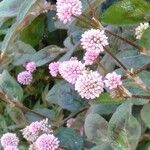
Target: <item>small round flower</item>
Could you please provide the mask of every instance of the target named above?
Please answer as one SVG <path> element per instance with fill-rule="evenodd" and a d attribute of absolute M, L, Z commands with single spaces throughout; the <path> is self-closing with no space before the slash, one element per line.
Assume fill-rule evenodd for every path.
<path fill-rule="evenodd" d="M 36 140 L 35 144 L 36 150 L 57 150 L 59 147 L 59 140 L 52 134 L 43 134 Z"/>
<path fill-rule="evenodd" d="M 102 80 L 102 76 L 96 71 L 86 71 L 81 75 L 79 76 L 75 84 L 75 89 L 79 94 L 82 98 L 91 99 L 95 99 L 93 98 L 99 97 L 99 95 L 103 92 L 104 84 Z"/>
<path fill-rule="evenodd" d="M 91 29 L 89 30 L 84 32 L 84 34 L 82 34 L 82 37 L 80 41 L 81 41 L 81 44 L 84 50 L 85 49 L 87 51 L 94 51 L 98 53 L 102 52 L 104 51 L 103 47 L 107 45 L 108 45 L 108 43 L 107 39 L 108 39 L 105 34 L 104 31 L 100 31 L 99 29 Z"/>
<path fill-rule="evenodd" d="M 35 71 L 37 66 L 35 62 L 28 62 L 25 67 L 27 71 L 31 72 L 31 73 Z"/>
<path fill-rule="evenodd" d="M 82 73 L 85 69 L 85 65 L 80 62 L 81 61 L 75 60 L 68 60 L 70 61 L 65 61 L 60 64 L 59 68 L 59 72 L 62 77 L 67 81 L 72 84 L 75 84 L 76 81 L 80 74 L 81 75 Z"/>
<path fill-rule="evenodd" d="M 59 66 L 60 62 L 53 62 L 49 64 L 49 73 L 54 77 L 56 77 L 58 75 L 59 71 Z"/>
<path fill-rule="evenodd" d="M 67 124 L 66 125 L 67 127 L 71 127 L 74 122 L 75 122 L 75 118 L 69 118 L 71 119 L 67 120 Z"/>
<path fill-rule="evenodd" d="M 141 39 L 142 36 L 144 31 L 148 28 L 149 28 L 149 23 L 140 23 L 140 25 L 135 29 L 135 33 L 136 39 Z"/>
<path fill-rule="evenodd" d="M 99 55 L 100 54 L 94 51 L 86 51 L 84 55 L 83 60 L 84 60 L 86 65 L 91 65 L 95 62 Z"/>
<path fill-rule="evenodd" d="M 5 134 L 1 137 L 1 145 L 4 147 L 2 148 L 6 148 L 8 146 L 12 146 L 17 147 L 19 142 L 19 140 L 17 136 L 15 135 L 17 134 L 9 133 L 9 132 Z"/>
<path fill-rule="evenodd" d="M 20 150 L 15 146 L 6 146 L 8 147 L 4 148 L 4 150 Z"/>
<path fill-rule="evenodd" d="M 33 78 L 31 73 L 28 71 L 24 71 L 20 73 L 19 73 L 17 77 L 17 80 L 20 84 L 25 85 L 30 85 L 32 81 Z"/>
<path fill-rule="evenodd" d="M 117 86 L 122 85 L 121 76 L 122 75 L 119 75 L 115 72 L 111 72 L 113 73 L 108 73 L 105 77 L 104 84 L 105 82 L 105 86 L 111 90 L 117 88 Z"/>
<path fill-rule="evenodd" d="M 42 127 L 43 126 L 41 122 L 35 121 L 37 122 L 34 122 L 30 124 L 28 130 L 29 128 L 29 132 L 32 132 L 30 133 L 35 134 L 41 131 Z"/>
<path fill-rule="evenodd" d="M 82 11 L 81 8 L 82 10 L 82 4 L 80 0 L 57 0 L 56 6 L 57 10 L 57 15 L 60 21 L 61 21 L 65 24 L 71 21 L 72 21 L 72 20 L 74 16 L 78 16 L 81 15 Z"/>

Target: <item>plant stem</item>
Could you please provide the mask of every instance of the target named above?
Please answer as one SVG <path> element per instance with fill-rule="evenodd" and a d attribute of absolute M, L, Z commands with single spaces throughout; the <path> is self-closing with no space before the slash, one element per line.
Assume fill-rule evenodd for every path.
<path fill-rule="evenodd" d="M 126 71 L 128 71 L 128 70 L 124 64 L 112 53 L 111 54 L 111 50 L 110 52 L 106 47 L 104 47 L 105 51 L 117 62 L 120 66 L 121 67 Z M 109 47 L 109 49 L 110 49 L 110 48 Z"/>
<path fill-rule="evenodd" d="M 11 105 L 9 106 L 20 108 L 20 109 L 25 111 L 26 112 L 30 112 L 43 118 L 48 118 L 48 117 L 34 111 L 28 108 L 22 104 L 18 102 L 13 100 L 9 97 L 7 96 L 9 95 L 7 95 L 3 92 L 0 91 L 0 100 L 6 103 L 7 104 Z"/>
<path fill-rule="evenodd" d="M 143 52 L 144 49 L 136 44 L 129 40 L 114 33 L 110 31 L 105 29 L 105 32 L 116 37 L 121 40 L 125 42 L 139 50 L 141 52 Z"/>
<path fill-rule="evenodd" d="M 132 98 L 143 99 L 150 100 L 150 96 L 140 95 L 132 95 Z"/>

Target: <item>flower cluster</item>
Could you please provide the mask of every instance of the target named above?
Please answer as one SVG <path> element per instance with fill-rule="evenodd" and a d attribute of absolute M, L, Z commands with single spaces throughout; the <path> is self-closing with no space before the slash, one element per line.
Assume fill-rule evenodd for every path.
<path fill-rule="evenodd" d="M 32 78 L 32 73 L 35 71 L 37 66 L 35 62 L 27 62 L 29 63 L 25 64 L 25 67 L 26 71 L 23 71 L 18 74 L 17 79 L 18 82 L 23 85 L 30 85 L 32 81 L 33 77 Z"/>
<path fill-rule="evenodd" d="M 11 133 L 7 133 L 3 135 L 0 140 L 1 140 L 1 144 L 4 149 L 5 150 L 18 150 L 17 145 L 18 147 L 19 140 L 17 136 L 16 135 L 16 134 Z"/>
<path fill-rule="evenodd" d="M 72 21 L 72 20 L 74 16 L 78 16 L 81 15 L 82 11 L 82 4 L 80 0 L 57 0 L 56 6 L 57 10 L 57 15 L 60 21 L 61 21 L 65 24 L 71 21 Z"/>
<path fill-rule="evenodd" d="M 115 72 L 111 72 L 113 73 L 108 73 L 105 77 L 104 84 L 105 82 L 105 86 L 111 90 L 114 89 L 118 88 L 116 87 L 122 85 L 121 76 L 122 75 L 119 75 Z"/>
<path fill-rule="evenodd" d="M 104 84 L 102 80 L 102 76 L 96 71 L 86 71 L 81 75 L 80 75 L 75 84 L 75 90 L 80 94 L 82 98 L 91 99 L 95 99 L 93 98 L 99 97 L 99 95 L 103 92 Z"/>
<path fill-rule="evenodd" d="M 140 25 L 135 29 L 135 33 L 136 39 L 141 39 L 142 36 L 144 31 L 148 28 L 149 28 L 149 23 L 140 23 Z"/>
<path fill-rule="evenodd" d="M 21 130 L 23 137 L 30 143 L 32 144 L 29 146 L 29 150 L 54 150 L 58 149 L 59 145 L 59 141 L 53 134 L 53 130 L 52 130 L 50 125 L 48 123 L 48 119 L 44 119 L 46 120 L 38 121 L 34 122 L 30 124 L 30 125 L 25 128 Z"/>
<path fill-rule="evenodd" d="M 56 77 L 58 75 L 59 71 L 59 64 L 61 63 L 57 62 L 53 62 L 49 64 L 49 73 L 54 77 Z"/>
<path fill-rule="evenodd" d="M 81 41 L 82 48 L 86 50 L 84 58 L 83 58 L 85 62 L 85 64 L 90 65 L 96 60 L 100 53 L 104 51 L 104 46 L 108 45 L 108 43 L 107 39 L 108 39 L 104 32 L 105 31 L 101 31 L 98 29 L 91 29 L 89 30 L 84 32 L 84 34 L 82 34 L 82 37 L 80 41 Z"/>

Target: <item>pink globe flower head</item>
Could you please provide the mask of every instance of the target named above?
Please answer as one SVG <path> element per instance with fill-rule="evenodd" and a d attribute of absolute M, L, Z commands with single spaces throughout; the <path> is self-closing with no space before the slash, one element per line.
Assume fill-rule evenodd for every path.
<path fill-rule="evenodd" d="M 4 150 L 20 150 L 15 146 L 6 146 L 8 147 L 4 148 Z"/>
<path fill-rule="evenodd" d="M 91 99 L 95 99 L 93 98 L 99 97 L 99 95 L 103 92 L 104 84 L 102 80 L 102 76 L 96 71 L 86 71 L 81 75 L 79 76 L 75 84 L 75 89 L 79 94 L 82 98 Z"/>
<path fill-rule="evenodd" d="M 32 81 L 33 78 L 31 72 L 27 71 L 22 71 L 24 72 L 19 73 L 17 77 L 17 80 L 20 84 L 25 85 L 30 85 Z"/>
<path fill-rule="evenodd" d="M 56 6 L 57 10 L 57 15 L 59 20 L 63 22 L 65 24 L 71 21 L 72 21 L 72 20 L 74 16 L 78 16 L 81 15 L 82 11 L 82 4 L 80 0 L 57 0 Z"/>
<path fill-rule="evenodd" d="M 84 50 L 85 49 L 87 51 L 94 51 L 98 53 L 102 52 L 104 51 L 103 47 L 107 45 L 108 45 L 108 43 L 107 39 L 108 39 L 104 33 L 104 31 L 100 31 L 99 29 L 91 29 L 89 30 L 84 32 L 84 34 L 82 34 L 82 37 L 80 41 L 81 41 L 81 44 Z"/>
<path fill-rule="evenodd" d="M 86 65 L 91 65 L 95 62 L 99 55 L 99 53 L 94 51 L 86 51 L 83 58 L 85 62 Z"/>
<path fill-rule="evenodd" d="M 30 142 L 34 142 L 39 136 L 40 134 L 49 133 L 53 133 L 53 132 L 50 125 L 48 123 L 48 119 L 44 119 L 46 120 L 32 122 L 31 124 L 27 126 L 23 129 L 21 131 L 23 136 L 26 140 Z"/>
<path fill-rule="evenodd" d="M 59 71 L 59 66 L 60 62 L 53 62 L 49 64 L 49 73 L 54 77 L 56 77 L 58 75 Z"/>
<path fill-rule="evenodd" d="M 82 73 L 85 69 L 85 65 L 80 62 L 81 61 L 75 60 L 68 60 L 70 61 L 65 61 L 60 64 L 59 68 L 59 72 L 62 77 L 67 81 L 72 84 L 76 84 L 75 83 L 79 75 L 82 74 Z"/>
<path fill-rule="evenodd" d="M 35 144 L 36 150 L 57 150 L 59 147 L 59 140 L 52 134 L 43 134 L 36 140 Z"/>
<path fill-rule="evenodd" d="M 122 75 L 119 75 L 115 72 L 111 72 L 113 73 L 108 73 L 105 77 L 104 84 L 105 82 L 105 86 L 111 90 L 116 88 L 121 85 L 122 85 L 121 76 Z"/>
<path fill-rule="evenodd" d="M 37 66 L 35 62 L 31 61 L 32 62 L 28 62 L 25 67 L 27 71 L 31 72 L 31 73 L 35 71 Z"/>
<path fill-rule="evenodd" d="M 5 134 L 1 137 L 1 145 L 4 147 L 2 148 L 6 148 L 8 146 L 12 146 L 17 147 L 19 142 L 19 140 L 17 136 L 15 135 L 17 134 L 9 133 L 9 132 Z"/>

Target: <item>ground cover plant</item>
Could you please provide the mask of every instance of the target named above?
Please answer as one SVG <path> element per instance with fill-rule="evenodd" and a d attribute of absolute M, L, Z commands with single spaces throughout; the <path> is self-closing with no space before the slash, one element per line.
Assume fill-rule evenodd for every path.
<path fill-rule="evenodd" d="M 0 149 L 5 150 L 149 150 L 150 146 L 150 55 L 150 28 L 149 24 L 150 20 L 150 0 L 48 0 L 4 0 L 0 2 Z"/>

